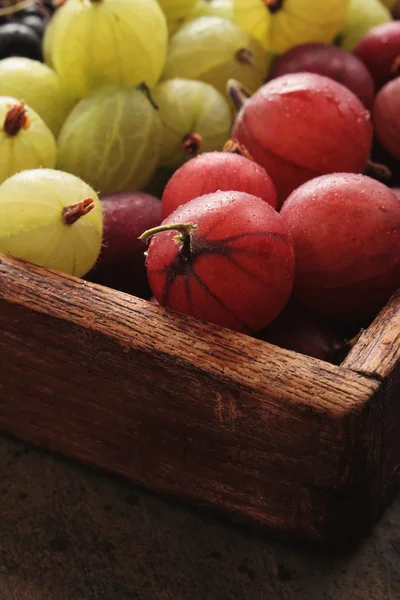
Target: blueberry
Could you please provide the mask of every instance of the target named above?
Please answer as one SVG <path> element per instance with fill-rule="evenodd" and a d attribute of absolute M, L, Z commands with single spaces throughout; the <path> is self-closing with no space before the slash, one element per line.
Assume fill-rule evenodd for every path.
<path fill-rule="evenodd" d="M 20 56 L 29 58 L 40 61 L 43 61 L 41 42 L 40 37 L 35 33 L 33 29 L 22 23 L 13 22 L 0 25 L 0 59 L 6 58 L 12 56 Z"/>

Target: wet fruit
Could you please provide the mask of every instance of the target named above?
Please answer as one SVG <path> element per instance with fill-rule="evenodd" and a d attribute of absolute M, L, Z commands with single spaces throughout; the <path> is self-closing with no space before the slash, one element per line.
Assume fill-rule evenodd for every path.
<path fill-rule="evenodd" d="M 368 109 L 372 107 L 375 89 L 373 80 L 367 68 L 359 58 L 332 45 L 310 43 L 295 47 L 276 59 L 273 64 L 270 75 L 270 79 L 291 73 L 307 72 L 320 74 L 330 78 L 340 83 L 352 91 L 363 103 Z"/>
<path fill-rule="evenodd" d="M 232 99 L 241 107 L 233 128 L 233 135 L 248 150 L 255 161 L 265 168 L 276 186 L 280 204 L 295 189 L 304 182 L 325 173 L 340 172 L 363 172 L 369 157 L 372 145 L 372 128 L 369 113 L 355 95 L 342 85 L 326 77 L 310 73 L 287 74 L 272 80 L 259 89 L 251 98 L 247 99 L 234 82 L 230 88 Z"/>
<path fill-rule="evenodd" d="M 377 138 L 382 145 L 396 160 L 400 161 L 400 76 L 394 80 L 388 83 L 381 89 L 376 98 L 373 111 L 373 121 Z"/>
<path fill-rule="evenodd" d="M 284 204 L 280 213 L 292 235 L 296 256 L 295 294 L 304 306 L 317 313 L 330 317 L 348 320 L 373 318 L 400 285 L 400 202 L 387 186 L 373 179 L 360 175 L 339 173 L 320 177 L 308 182 L 294 191 Z"/>
<path fill-rule="evenodd" d="M 354 50 L 354 54 L 361 60 L 362 60 L 372 75 L 378 90 L 390 80 L 400 75 L 400 22 L 394 21 L 371 28 L 368 32 L 359 42 Z"/>
<path fill-rule="evenodd" d="M 276 192 L 271 179 L 265 170 L 252 160 L 238 154 L 226 152 L 213 152 L 204 154 L 188 162 L 174 173 L 167 184 L 162 197 L 162 215 L 164 219 L 174 211 L 177 207 L 203 195 L 219 191 L 229 191 L 233 190 L 247 193 L 261 198 L 276 209 Z"/>
<path fill-rule="evenodd" d="M 154 296 L 161 305 L 194 317 L 246 333 L 260 330 L 272 321 L 286 305 L 292 290 L 294 271 L 294 254 L 291 240 L 282 218 L 269 204 L 259 198 L 240 192 L 218 192 L 197 198 L 180 207 L 165 219 L 159 228 L 146 232 L 141 238 L 145 240 L 152 237 L 148 248 L 147 267 L 150 285 Z"/>

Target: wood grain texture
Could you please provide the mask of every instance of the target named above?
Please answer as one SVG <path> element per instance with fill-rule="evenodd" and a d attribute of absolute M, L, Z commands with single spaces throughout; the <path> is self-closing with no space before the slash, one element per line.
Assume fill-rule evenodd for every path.
<path fill-rule="evenodd" d="M 354 348 L 350 351 L 343 364 L 345 366 L 353 370 L 376 378 L 383 381 L 392 378 L 400 372 L 400 289 L 390 300 L 369 328 L 364 332 Z"/>
<path fill-rule="evenodd" d="M 383 410 L 381 422 L 382 432 L 382 450 L 381 457 L 382 465 L 381 470 L 382 480 L 380 485 L 382 497 L 387 501 L 399 490 L 400 476 L 400 290 L 391 299 L 371 326 L 364 332 L 359 341 L 349 354 L 343 364 L 347 368 L 372 378 L 381 383 L 381 396 L 383 400 Z"/>
<path fill-rule="evenodd" d="M 128 478 L 153 489 L 210 504 L 239 518 L 265 525 L 282 534 L 296 535 L 330 544 L 346 543 L 364 534 L 381 510 L 379 483 L 381 479 L 382 413 L 381 382 L 372 377 L 286 351 L 261 341 L 185 317 L 125 294 L 0 256 L 0 356 L 2 367 L 0 382 L 0 427 L 14 435 Z"/>

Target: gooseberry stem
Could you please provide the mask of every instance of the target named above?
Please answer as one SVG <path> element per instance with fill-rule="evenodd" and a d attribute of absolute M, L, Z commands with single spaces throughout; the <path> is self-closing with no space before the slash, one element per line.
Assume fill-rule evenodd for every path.
<path fill-rule="evenodd" d="M 182 141 L 181 145 L 182 149 L 186 150 L 188 154 L 193 155 L 198 153 L 200 149 L 201 144 L 203 140 L 203 138 L 200 134 L 196 133 L 190 133 L 185 135 Z"/>
<path fill-rule="evenodd" d="M 88 198 L 75 204 L 70 205 L 64 208 L 62 212 L 62 219 L 66 225 L 72 225 L 83 216 L 89 213 L 93 209 L 95 208 L 95 204 L 93 198 Z"/>
<path fill-rule="evenodd" d="M 240 144 L 236 138 L 232 138 L 227 140 L 224 145 L 222 151 L 228 153 L 234 153 L 249 159 L 250 160 L 255 161 L 244 145 Z"/>
<path fill-rule="evenodd" d="M 239 112 L 246 102 L 251 95 L 238 81 L 233 79 L 229 79 L 227 83 L 227 88 L 226 86 L 227 93 L 229 97 L 232 102 L 235 109 Z"/>
<path fill-rule="evenodd" d="M 173 239 L 178 243 L 184 242 L 186 238 L 190 236 L 193 231 L 197 230 L 197 225 L 192 223 L 172 223 L 158 226 L 145 231 L 138 239 L 142 241 L 146 242 L 154 235 L 161 232 L 170 231 L 178 231 L 180 234 Z"/>
<path fill-rule="evenodd" d="M 24 103 L 20 101 L 20 103 L 10 106 L 5 118 L 4 125 L 3 127 L 6 134 L 12 137 L 16 136 L 21 129 L 28 129 L 31 121 L 29 117 L 26 113 L 26 109 Z"/>
<path fill-rule="evenodd" d="M 252 65 L 253 63 L 253 53 L 249 50 L 246 48 L 242 48 L 237 51 L 235 56 L 237 60 L 241 63 Z"/>

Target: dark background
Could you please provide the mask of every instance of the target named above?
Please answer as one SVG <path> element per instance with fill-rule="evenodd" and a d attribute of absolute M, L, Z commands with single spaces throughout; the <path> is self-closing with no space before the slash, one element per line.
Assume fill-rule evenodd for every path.
<path fill-rule="evenodd" d="M 328 554 L 275 541 L 264 533 L 232 524 L 210 511 L 201 511 L 154 494 L 6 437 L 0 437 L 0 600 L 325 600 L 400 600 L 400 499 L 395 501 L 368 539 L 350 556 Z"/>

